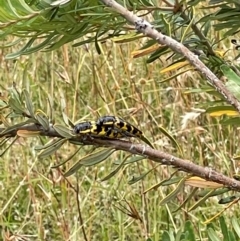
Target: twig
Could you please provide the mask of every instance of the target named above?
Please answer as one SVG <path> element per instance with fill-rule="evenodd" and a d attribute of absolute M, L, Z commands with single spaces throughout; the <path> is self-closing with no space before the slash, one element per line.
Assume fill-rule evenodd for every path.
<path fill-rule="evenodd" d="M 81 142 L 85 145 L 94 145 L 98 146 L 111 147 L 117 150 L 121 150 L 126 151 L 130 153 L 135 154 L 142 156 L 146 156 L 146 158 L 150 159 L 163 165 L 173 166 L 183 171 L 208 180 L 222 184 L 232 190 L 240 191 L 240 182 L 234 179 L 228 177 L 208 167 L 203 167 L 196 164 L 188 160 L 182 159 L 161 151 L 153 149 L 145 145 L 133 143 L 129 141 L 121 140 L 117 139 L 95 138 L 89 137 L 83 138 L 80 136 L 76 136 L 68 140 L 71 141 L 77 141 Z M 18 130 L 39 131 L 39 134 L 44 136 L 55 137 L 63 138 L 52 128 L 49 129 L 49 131 L 44 131 L 36 125 L 32 124 L 24 126 L 18 128 Z M 13 138 L 17 133 L 17 129 L 7 134 Z M 0 127 L 0 133 L 2 130 Z"/>
<path fill-rule="evenodd" d="M 180 169 L 181 170 L 188 173 L 191 173 L 196 176 L 222 184 L 231 189 L 234 190 L 240 191 L 240 182 L 234 179 L 228 177 L 208 167 L 203 167 L 196 164 L 188 160 L 182 159 L 161 151 L 150 148 L 145 146 L 144 155 L 148 158 L 156 162 L 160 163 L 164 165 L 170 165 Z M 94 143 L 105 146 L 114 148 L 118 150 L 122 150 L 127 151 L 133 154 L 142 155 L 143 149 L 143 144 L 133 144 L 130 142 L 122 140 L 112 140 L 94 139 Z"/>
<path fill-rule="evenodd" d="M 79 222 L 82 228 L 82 230 L 84 238 L 85 241 L 88 241 L 86 233 L 84 226 L 83 218 L 82 216 L 80 204 L 79 197 L 79 192 L 80 194 L 79 189 L 79 185 L 77 182 L 77 189 L 76 196 L 77 202 L 77 206 L 79 218 Z"/>
<path fill-rule="evenodd" d="M 226 89 L 225 85 L 218 79 L 216 75 L 199 60 L 197 56 L 190 51 L 190 50 L 180 43 L 173 39 L 159 32 L 148 22 L 142 18 L 137 16 L 113 0 L 101 0 L 102 3 L 113 9 L 124 17 L 128 21 L 135 25 L 135 29 L 140 32 L 151 38 L 156 40 L 160 44 L 165 45 L 172 49 L 175 52 L 182 54 L 203 76 L 207 78 L 209 83 L 221 94 L 222 94 L 225 99 L 240 112 L 240 103 L 236 97 Z"/>

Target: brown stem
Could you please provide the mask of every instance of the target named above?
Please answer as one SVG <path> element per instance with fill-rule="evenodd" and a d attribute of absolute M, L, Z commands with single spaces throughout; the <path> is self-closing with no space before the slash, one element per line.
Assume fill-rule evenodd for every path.
<path fill-rule="evenodd" d="M 88 137 L 84 138 L 76 136 L 68 140 L 71 141 L 77 141 L 81 142 L 85 145 L 94 145 L 98 146 L 111 147 L 117 150 L 121 150 L 126 151 L 130 153 L 140 155 L 163 165 L 167 165 L 176 167 L 183 171 L 208 180 L 222 184 L 232 190 L 240 191 L 240 182 L 234 179 L 228 177 L 208 167 L 202 167 L 190 161 L 179 158 L 167 153 L 157 150 L 151 148 L 145 145 L 141 144 L 136 144 L 129 141 L 122 140 L 116 139 L 92 138 Z M 17 128 L 19 129 L 17 130 L 40 131 L 40 135 L 52 137 L 57 137 L 62 138 L 52 127 L 47 131 L 42 130 L 36 125 L 32 124 Z M 14 137 L 18 131 L 16 130 L 8 133 L 8 136 Z M 0 133 L 2 130 L 0 127 Z"/>
<path fill-rule="evenodd" d="M 80 192 L 79 189 L 79 185 L 77 182 L 77 191 L 76 193 L 77 205 L 79 217 L 79 221 L 82 228 L 82 230 L 84 238 L 85 241 L 88 241 L 86 233 L 84 226 L 83 218 L 82 216 L 80 204 L 79 197 Z"/>

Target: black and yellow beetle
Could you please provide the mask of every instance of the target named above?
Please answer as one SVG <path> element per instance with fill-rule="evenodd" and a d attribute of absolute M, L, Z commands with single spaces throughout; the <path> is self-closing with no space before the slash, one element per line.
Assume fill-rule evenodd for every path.
<path fill-rule="evenodd" d="M 107 126 L 115 129 L 120 131 L 121 132 L 126 136 L 138 137 L 141 138 L 143 134 L 139 129 L 134 126 L 130 124 L 124 120 L 118 117 L 112 116 L 103 116 L 98 119 L 96 123 L 101 126 Z"/>
<path fill-rule="evenodd" d="M 112 116 L 104 116 L 99 118 L 96 122 L 92 121 L 89 121 L 81 122 L 75 125 L 73 131 L 75 134 L 83 136 L 95 137 L 104 138 L 112 138 L 112 139 L 116 138 L 133 137 L 137 137 L 153 148 L 152 144 L 149 141 L 143 134 L 139 129 L 129 123 L 118 117 Z"/>
<path fill-rule="evenodd" d="M 74 126 L 73 132 L 77 134 L 84 134 L 91 133 L 92 126 L 92 122 L 88 121 L 83 122 L 79 123 Z"/>
<path fill-rule="evenodd" d="M 107 129 L 105 137 L 112 138 L 122 138 L 127 136 L 125 135 L 123 135 L 125 134 L 120 132 L 115 128 L 105 126 L 104 128 L 105 128 L 106 131 Z"/>
<path fill-rule="evenodd" d="M 75 134 L 84 135 L 88 135 L 94 137 L 101 137 L 116 138 L 120 138 L 124 137 L 123 133 L 120 132 L 116 130 L 116 128 L 110 126 L 100 125 L 93 121 L 84 121 L 86 122 L 82 122 L 75 125 L 73 131 Z"/>

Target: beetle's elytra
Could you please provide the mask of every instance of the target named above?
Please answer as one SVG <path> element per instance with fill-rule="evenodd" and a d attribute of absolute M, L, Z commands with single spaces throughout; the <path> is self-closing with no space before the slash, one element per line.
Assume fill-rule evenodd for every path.
<path fill-rule="evenodd" d="M 92 121 L 87 121 L 76 124 L 73 130 L 74 134 L 86 135 L 98 137 L 118 138 L 129 137 L 141 137 L 142 133 L 139 129 L 120 118 L 119 117 L 111 116 L 104 116 L 99 118 L 96 122 Z"/>

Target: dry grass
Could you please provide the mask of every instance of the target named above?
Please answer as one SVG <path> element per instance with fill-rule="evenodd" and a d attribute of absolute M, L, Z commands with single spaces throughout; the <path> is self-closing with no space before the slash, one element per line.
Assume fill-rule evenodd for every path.
<path fill-rule="evenodd" d="M 159 166 L 151 160 L 145 160 L 127 165 L 112 178 L 103 182 L 99 181 L 116 168 L 115 163 L 129 157 L 129 153 L 119 152 L 115 153 L 104 162 L 96 166 L 80 169 L 76 175 L 64 179 L 62 174 L 84 155 L 92 151 L 91 147 L 82 147 L 77 156 L 61 168 L 51 169 L 51 166 L 61 163 L 74 153 L 78 147 L 71 144 L 64 145 L 57 153 L 50 158 L 39 161 L 35 147 L 47 142 L 47 138 L 26 139 L 20 138 L 1 159 L 0 166 L 0 227 L 4 240 L 87 240 L 126 240 L 145 240 L 148 236 L 155 240 L 161 240 L 163 230 L 179 231 L 187 220 L 191 220 L 196 233 L 201 232 L 201 237 L 206 237 L 205 226 L 200 223 L 222 209 L 215 198 L 211 198 L 195 211 L 188 213 L 186 208 L 173 212 L 193 189 L 188 187 L 167 205 L 160 206 L 159 202 L 177 186 L 175 185 L 161 187 L 143 194 L 144 190 L 170 177 L 175 170 L 169 167 Z M 210 166 L 231 176 L 234 171 L 234 165 L 228 158 L 237 153 L 239 144 L 235 127 L 222 127 L 219 123 L 219 119 L 214 119 L 204 115 L 197 115 L 193 108 L 204 108 L 215 97 L 205 94 L 184 94 L 190 88 L 199 88 L 204 81 L 197 73 L 191 72 L 184 74 L 169 82 L 160 84 L 157 82 L 169 76 L 159 74 L 160 69 L 167 64 L 164 58 L 146 66 L 146 58 L 132 59 L 131 52 L 140 47 L 136 44 L 117 45 L 109 42 L 101 46 L 104 54 L 97 55 L 95 49 L 90 45 L 83 48 L 72 48 L 69 44 L 54 52 L 40 52 L 27 56 L 23 56 L 15 61 L 6 61 L 1 57 L 0 82 L 3 94 L 7 95 L 7 90 L 15 82 L 19 91 L 25 88 L 30 92 L 35 108 L 51 113 L 47 98 L 52 100 L 53 115 L 55 123 L 63 123 L 63 112 L 74 122 L 85 119 L 96 119 L 99 115 L 110 114 L 121 116 L 139 127 L 154 144 L 156 148 L 180 156 L 179 152 L 172 142 L 160 132 L 158 126 L 164 127 L 170 134 L 176 138 L 183 151 L 184 158 L 191 160 L 202 165 Z M 137 177 L 153 169 L 144 179 L 132 185 L 128 183 L 133 177 Z M 83 225 L 79 220 L 78 196 Z M 130 208 L 135 209 L 134 217 L 128 216 Z M 226 219 L 231 218 L 232 212 L 227 212 Z M 197 197 L 188 204 L 196 203 Z M 4 49 L 2 56 L 7 53 Z M 83 235 L 83 227 L 86 235 Z"/>

